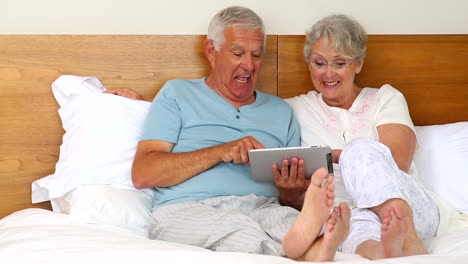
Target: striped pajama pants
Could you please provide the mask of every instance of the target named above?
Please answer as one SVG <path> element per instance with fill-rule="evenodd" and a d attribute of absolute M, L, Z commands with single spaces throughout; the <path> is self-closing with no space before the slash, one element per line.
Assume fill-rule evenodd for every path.
<path fill-rule="evenodd" d="M 277 199 L 250 194 L 245 196 L 221 196 L 195 202 L 186 202 L 163 206 L 154 210 L 153 215 L 157 222 L 156 228 L 150 233 L 150 238 L 202 247 L 216 251 L 242 252 L 282 256 L 283 252 L 281 242 L 286 233 L 299 214 L 295 208 L 280 205 Z"/>

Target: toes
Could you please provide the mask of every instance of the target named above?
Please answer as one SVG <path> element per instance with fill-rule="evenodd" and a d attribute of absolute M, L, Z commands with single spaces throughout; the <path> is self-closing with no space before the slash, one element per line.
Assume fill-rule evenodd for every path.
<path fill-rule="evenodd" d="M 390 211 L 389 209 L 388 217 L 390 221 L 395 220 L 399 220 L 399 219 L 396 214 L 395 209 L 394 207 L 391 207 Z"/>
<path fill-rule="evenodd" d="M 394 206 L 392 212 L 393 210 L 395 218 L 400 219 L 402 219 L 404 216 L 405 215 L 402 207 L 398 206 Z"/>
<path fill-rule="evenodd" d="M 326 231 L 328 232 L 332 232 L 334 230 L 334 226 L 335 226 L 337 222 L 337 218 L 339 214 L 336 207 L 335 207 L 329 217 L 326 223 Z"/>
<path fill-rule="evenodd" d="M 344 219 L 349 220 L 351 216 L 351 211 L 349 205 L 346 203 L 343 202 L 339 204 L 340 212 L 341 215 Z"/>
<path fill-rule="evenodd" d="M 390 216 L 391 212 L 393 209 L 393 207 L 392 206 L 388 206 L 383 213 L 383 218 L 388 218 L 392 217 Z"/>
<path fill-rule="evenodd" d="M 382 225 L 384 225 L 388 226 L 390 224 L 390 220 L 388 218 L 384 218 L 382 221 Z"/>
<path fill-rule="evenodd" d="M 330 218 L 334 218 L 336 219 L 340 214 L 340 209 L 338 207 L 334 207 L 331 214 L 330 213 Z"/>
<path fill-rule="evenodd" d="M 311 184 L 312 184 L 318 187 L 321 187 L 324 180 L 327 176 L 328 175 L 328 171 L 326 169 L 322 168 L 318 169 L 313 173 L 313 174 L 311 178 Z"/>
<path fill-rule="evenodd" d="M 386 232 L 389 228 L 389 220 L 386 218 L 385 217 L 382 221 L 382 223 L 381 228 L 382 232 Z"/>
<path fill-rule="evenodd" d="M 333 184 L 333 188 L 335 187 L 334 182 L 334 176 L 330 175 L 328 175 L 328 171 L 326 171 L 328 176 L 327 181 L 327 185 L 329 185 L 329 186 Z"/>
<path fill-rule="evenodd" d="M 335 198 L 336 197 L 334 192 L 330 192 L 330 191 L 326 193 L 326 202 L 327 208 L 328 206 L 331 210 L 331 208 L 334 204 Z"/>

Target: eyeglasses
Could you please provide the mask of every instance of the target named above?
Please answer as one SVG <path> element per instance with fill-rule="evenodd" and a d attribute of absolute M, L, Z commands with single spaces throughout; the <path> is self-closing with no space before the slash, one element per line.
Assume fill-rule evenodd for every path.
<path fill-rule="evenodd" d="M 314 69 L 319 70 L 325 70 L 329 64 L 333 70 L 336 71 L 343 71 L 353 63 L 349 61 L 343 59 L 335 60 L 330 63 L 324 60 L 318 59 L 312 59 L 309 63 Z"/>

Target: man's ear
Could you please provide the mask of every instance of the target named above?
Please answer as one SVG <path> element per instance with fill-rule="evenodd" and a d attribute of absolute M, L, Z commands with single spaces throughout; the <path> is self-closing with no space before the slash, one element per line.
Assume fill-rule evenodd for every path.
<path fill-rule="evenodd" d="M 214 63 L 216 55 L 216 52 L 213 41 L 214 40 L 206 39 L 203 44 L 204 48 L 205 55 L 210 63 L 211 67 L 214 68 Z"/>

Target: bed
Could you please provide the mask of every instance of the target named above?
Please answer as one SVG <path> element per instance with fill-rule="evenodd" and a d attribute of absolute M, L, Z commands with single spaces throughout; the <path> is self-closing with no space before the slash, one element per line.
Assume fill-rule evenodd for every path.
<path fill-rule="evenodd" d="M 149 103 L 120 98 L 116 101 L 98 92 L 106 88 L 132 87 L 147 98 L 153 98 L 165 81 L 175 78 L 199 78 L 208 74 L 209 66 L 202 52 L 202 42 L 205 36 L 192 35 L 0 35 L 0 219 L 0 263 L 121 263 L 154 261 L 161 263 L 296 263 L 286 258 L 242 253 L 215 252 L 190 246 L 148 239 L 148 230 L 153 224 L 150 215 L 152 190 L 134 190 L 129 181 L 129 168 L 136 144 L 139 127 Z M 468 66 L 468 35 L 373 35 L 369 37 L 368 55 L 359 80 L 362 86 L 377 87 L 389 82 L 407 97 L 411 115 L 416 126 L 419 146 L 415 160 L 424 184 L 439 195 L 460 212 L 468 213 Z M 313 88 L 301 56 L 304 36 L 268 35 L 267 50 L 258 86 L 262 91 L 285 98 L 304 93 Z M 468 263 L 468 228 L 426 240 L 430 255 L 375 261 L 379 263 Z M 335 261 L 345 263 L 365 263 L 370 262 L 356 255 L 338 253 Z"/>

